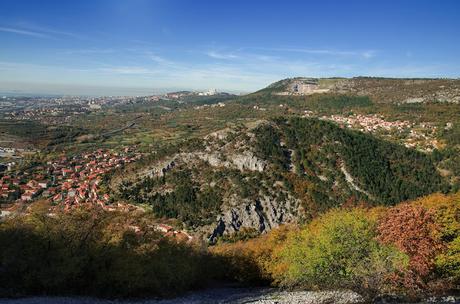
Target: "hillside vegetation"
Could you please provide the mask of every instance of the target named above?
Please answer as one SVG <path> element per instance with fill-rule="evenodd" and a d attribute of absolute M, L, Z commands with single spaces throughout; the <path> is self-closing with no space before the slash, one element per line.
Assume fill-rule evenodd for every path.
<path fill-rule="evenodd" d="M 440 190 L 442 186 L 442 181 L 431 159 L 424 154 L 398 145 L 376 139 L 371 136 L 356 132 L 344 130 L 330 123 L 318 120 L 310 119 L 294 118 L 290 119 L 277 119 L 275 127 L 269 126 L 260 129 L 257 137 L 259 141 L 258 146 L 265 159 L 270 159 L 286 167 L 289 161 L 288 157 L 283 157 L 292 150 L 293 166 L 298 174 L 309 181 L 314 181 L 320 176 L 326 177 L 322 181 L 326 188 L 331 188 L 335 179 L 327 177 L 330 173 L 342 169 L 348 171 L 353 179 L 353 184 L 367 196 L 367 200 L 383 204 L 393 204 Z M 280 141 L 282 137 L 286 144 L 282 147 Z"/>
<path fill-rule="evenodd" d="M 459 282 L 460 257 L 458 249 L 460 204 L 459 194 L 447 196 L 439 194 L 436 194 L 392 207 L 380 208 L 352 208 L 334 209 L 303 226 L 284 226 L 256 239 L 219 244 L 212 249 L 212 253 L 225 257 L 230 261 L 232 276 L 244 282 L 267 281 L 276 286 L 299 287 L 310 289 L 325 289 L 348 288 L 366 294 L 371 298 L 377 294 L 394 293 L 404 295 L 413 300 L 428 294 L 438 294 L 459 289 Z"/>
<path fill-rule="evenodd" d="M 108 212 L 94 209 L 90 210 L 81 209 L 66 213 L 61 213 L 51 217 L 43 210 L 36 210 L 29 215 L 17 217 L 0 223 L 0 261 L 1 265 L 0 292 L 1 296 L 11 296 L 37 294 L 58 295 L 88 295 L 106 297 L 172 296 L 193 288 L 204 286 L 215 274 L 207 271 L 213 268 L 213 259 L 196 244 L 187 244 L 167 238 L 157 231 L 151 228 L 154 223 L 151 216 Z"/>
<path fill-rule="evenodd" d="M 331 208 L 348 204 L 391 205 L 441 190 L 446 191 L 450 188 L 439 174 L 430 156 L 420 152 L 358 132 L 343 129 L 332 123 L 320 120 L 294 117 L 262 121 L 254 125 L 226 129 L 210 135 L 192 147 L 188 144 L 180 145 L 163 156 L 159 155 L 148 165 L 142 166 L 131 174 L 120 177 L 113 187 L 120 199 L 136 204 L 149 205 L 156 216 L 176 219 L 185 224 L 186 228 L 198 231 L 214 241 L 218 237 L 234 233 L 244 228 L 264 232 L 284 223 L 303 222 Z"/>
<path fill-rule="evenodd" d="M 1 296 L 37 294 L 58 295 L 86 295 L 110 297 L 172 296 L 188 290 L 208 286 L 214 279 L 247 284 L 269 284 L 282 287 L 329 290 L 346 288 L 354 290 L 370 299 L 379 294 L 399 294 L 413 300 L 428 295 L 459 291 L 460 275 L 459 235 L 460 229 L 460 194 L 435 194 L 391 207 L 364 207 L 334 208 L 303 225 L 285 225 L 259 237 L 221 240 L 208 251 L 200 242 L 185 243 L 163 235 L 150 227 L 155 221 L 149 214 L 133 214 L 81 209 L 49 216 L 44 209 L 36 209 L 29 215 L 14 218 L 0 223 Z"/>

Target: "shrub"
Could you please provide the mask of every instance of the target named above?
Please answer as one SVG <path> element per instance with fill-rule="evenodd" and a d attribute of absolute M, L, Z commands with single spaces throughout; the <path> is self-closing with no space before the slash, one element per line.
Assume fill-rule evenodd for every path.
<path fill-rule="evenodd" d="M 449 286 L 455 286 L 456 289 L 459 289 L 460 283 L 460 236 L 457 236 L 448 246 L 445 252 L 436 257 L 436 262 L 437 271 L 441 277 L 446 277 L 450 282 Z"/>
<path fill-rule="evenodd" d="M 405 203 L 389 209 L 387 213 L 381 220 L 378 227 L 380 241 L 385 244 L 392 244 L 409 256 L 409 265 L 407 270 L 401 276 L 395 277 L 395 280 L 400 283 L 412 293 L 416 293 L 428 289 L 427 283 L 434 268 L 435 257 L 443 247 L 440 238 L 440 227 L 435 221 L 435 213 L 431 210 L 418 205 Z"/>
<path fill-rule="evenodd" d="M 349 288 L 361 291 L 365 290 L 371 293 L 388 289 L 387 282 L 388 277 L 404 267 L 407 257 L 391 246 L 381 245 L 376 239 L 376 220 L 361 209 L 353 209 L 351 210 L 333 210 L 315 220 L 301 230 L 300 234 L 291 234 L 282 255 L 283 262 L 288 265 L 281 284 L 289 286 L 301 286 L 309 288 Z"/>
<path fill-rule="evenodd" d="M 436 193 L 419 199 L 413 202 L 413 204 L 422 206 L 425 208 L 430 209 L 433 214 L 435 222 L 439 227 L 440 236 L 443 242 L 450 242 L 460 235 L 460 191 L 459 193 L 447 195 L 439 193 Z"/>
<path fill-rule="evenodd" d="M 227 278 L 238 281 L 252 284 L 269 283 L 277 284 L 279 279 L 284 272 L 286 267 L 280 259 L 280 253 L 285 243 L 288 233 L 296 229 L 291 226 L 286 225 L 278 228 L 274 229 L 268 233 L 257 238 L 244 241 L 238 241 L 234 243 L 219 243 L 211 248 L 211 252 L 218 257 L 220 257 L 226 267 Z"/>
<path fill-rule="evenodd" d="M 458 289 L 460 285 L 460 193 L 446 195 L 438 193 L 419 199 L 413 203 L 429 209 L 433 212 L 435 221 L 439 228 L 439 236 L 444 245 L 444 249 L 435 259 L 435 275 L 442 281 L 437 286 L 443 289 L 452 288 Z"/>

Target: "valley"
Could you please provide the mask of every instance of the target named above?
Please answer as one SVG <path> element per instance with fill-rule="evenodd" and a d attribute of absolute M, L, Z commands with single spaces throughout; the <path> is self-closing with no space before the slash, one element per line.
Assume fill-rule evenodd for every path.
<path fill-rule="evenodd" d="M 118 296 L 147 295 L 172 296 L 219 280 L 268 286 L 318 289 L 328 284 L 357 291 L 365 297 L 396 290 L 409 297 L 419 297 L 422 292 L 442 293 L 442 289 L 430 284 L 436 281 L 451 291 L 457 289 L 458 192 L 460 188 L 460 124 L 459 81 L 444 79 L 384 79 L 378 78 L 326 79 L 294 78 L 280 81 L 254 93 L 239 96 L 211 91 L 206 93 L 179 92 L 143 97 L 58 98 L 6 97 L 0 115 L 0 140 L 3 146 L 1 188 L 2 244 L 17 244 L 1 250 L 19 250 L 22 240 L 36 244 L 38 256 L 23 254 L 21 259 L 9 265 L 11 273 L 41 255 L 54 254 L 64 263 L 77 255 L 82 256 L 70 265 L 61 281 L 40 284 L 53 295 L 52 285 L 73 294 L 79 291 L 61 283 L 74 280 L 79 288 L 85 289 L 84 275 L 73 272 L 82 265 L 92 272 L 100 260 L 111 266 L 103 271 L 114 276 L 109 288 L 101 278 L 95 279 L 95 286 L 105 286 L 102 292 L 91 288 L 89 295 L 104 296 L 114 294 Z M 347 256 L 347 248 L 331 248 L 353 260 L 353 267 L 361 267 L 360 260 L 369 262 L 370 272 L 355 273 L 345 266 L 341 276 L 314 281 L 311 274 L 290 268 L 310 253 L 311 262 L 325 263 L 332 257 L 322 257 L 319 252 L 303 253 L 294 251 L 302 241 L 316 251 L 314 237 L 328 239 L 330 230 L 344 238 L 343 230 L 369 237 L 349 240 L 361 258 Z M 385 233 L 403 223 L 398 208 L 405 208 L 402 212 L 408 212 L 425 224 L 431 221 L 443 238 L 433 240 L 434 251 L 420 257 L 415 254 L 423 248 L 409 249 Z M 143 280 L 129 287 L 113 288 L 123 281 L 122 271 L 141 278 L 152 268 L 169 280 L 167 285 Z M 171 276 L 168 267 L 194 269 L 184 280 Z M 370 281 L 374 271 L 380 271 L 385 278 L 398 274 L 392 281 Z M 36 269 L 34 279 L 39 281 L 48 276 L 47 269 Z M 198 275 L 200 262 L 217 271 Z M 48 239 L 55 252 L 39 246 L 41 238 Z M 449 277 L 436 276 L 434 272 L 449 268 L 453 271 Z M 428 255 L 424 272 L 413 266 Z M 382 220 L 391 217 L 394 225 L 383 231 Z M 21 281 L 23 293 L 33 292 L 33 285 Z M 326 254 L 335 241 L 320 246 Z M 10 234 L 20 234 L 13 243 Z M 434 260 L 447 255 L 447 260 Z M 29 226 L 30 221 L 41 224 Z"/>

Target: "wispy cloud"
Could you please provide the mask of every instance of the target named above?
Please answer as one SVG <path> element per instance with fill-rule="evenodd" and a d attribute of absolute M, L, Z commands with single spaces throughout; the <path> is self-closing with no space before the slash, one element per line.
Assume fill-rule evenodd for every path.
<path fill-rule="evenodd" d="M 230 53 L 224 53 L 213 51 L 208 51 L 210 52 L 206 52 L 206 56 L 207 55 L 212 58 L 217 59 L 222 59 L 227 60 L 240 58 L 240 56 Z"/>
<path fill-rule="evenodd" d="M 64 54 L 69 55 L 80 54 L 84 55 L 93 54 L 108 54 L 113 53 L 116 51 L 113 49 L 101 49 L 92 48 L 88 49 L 83 49 L 65 50 L 61 52 Z"/>
<path fill-rule="evenodd" d="M 0 27 L 0 31 L 3 32 L 13 33 L 16 34 L 30 36 L 40 38 L 49 38 L 51 37 L 43 33 L 33 31 L 16 28 L 6 27 Z"/>
<path fill-rule="evenodd" d="M 282 61 L 294 61 L 292 57 L 298 57 L 302 55 L 318 55 L 315 57 L 323 56 L 328 58 L 333 57 L 345 58 L 348 57 L 359 59 L 369 59 L 373 58 L 377 55 L 377 51 L 373 50 L 343 50 L 315 48 L 304 48 L 282 47 L 243 47 L 235 50 L 219 51 L 212 50 L 203 52 L 206 55 L 214 59 L 236 62 L 248 62 L 259 61 L 264 64 L 281 62 Z M 290 53 L 298 53 L 297 56 Z"/>
<path fill-rule="evenodd" d="M 169 65 L 173 64 L 173 62 L 162 57 L 156 54 L 152 53 L 148 53 L 148 56 L 150 59 L 158 64 L 165 65 Z"/>
<path fill-rule="evenodd" d="M 369 58 L 375 57 L 377 52 L 374 50 L 343 50 L 329 49 L 301 48 L 283 47 L 279 48 L 263 47 L 249 47 L 244 49 L 253 50 L 257 50 L 271 52 L 281 52 L 296 53 L 313 54 L 320 55 L 343 56 L 356 56 L 368 59 Z"/>
<path fill-rule="evenodd" d="M 156 74 L 155 70 L 150 69 L 148 68 L 137 66 L 112 66 L 114 67 L 110 67 L 96 68 L 95 71 L 107 73 L 123 74 L 138 75 L 147 75 Z"/>
<path fill-rule="evenodd" d="M 0 61 L 0 69 L 3 70 L 7 70 L 26 69 L 45 69 L 50 68 L 49 66 L 38 64 L 33 63 L 17 62 L 12 62 Z"/>
<path fill-rule="evenodd" d="M 39 25 L 34 23 L 28 22 L 23 22 L 25 21 L 16 23 L 14 27 L 22 29 L 39 33 L 54 37 L 66 36 L 72 38 L 83 39 L 84 37 L 82 35 L 71 32 L 53 28 L 47 26 Z"/>
<path fill-rule="evenodd" d="M 365 51 L 361 53 L 362 56 L 367 59 L 375 57 L 377 52 L 374 50 L 368 50 L 370 51 Z"/>
<path fill-rule="evenodd" d="M 66 31 L 62 31 L 46 27 L 31 24 L 24 22 L 16 23 L 14 25 L 0 26 L 0 31 L 5 32 L 28 36 L 39 38 L 56 39 L 60 37 L 67 37 L 79 39 L 83 39 L 84 38 L 80 35 Z"/>

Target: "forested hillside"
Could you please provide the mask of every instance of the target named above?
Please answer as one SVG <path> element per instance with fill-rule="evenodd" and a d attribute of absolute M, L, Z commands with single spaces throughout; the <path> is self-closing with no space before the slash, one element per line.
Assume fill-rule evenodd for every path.
<path fill-rule="evenodd" d="M 298 118 L 286 119 L 281 118 L 275 121 L 275 126 L 267 125 L 257 129 L 258 149 L 264 158 L 271 161 L 280 169 L 288 169 L 292 156 L 292 165 L 296 173 L 311 182 L 318 181 L 318 176 L 324 177 L 319 184 L 324 183 L 326 188 L 333 187 L 334 179 L 327 175 L 339 171 L 347 171 L 353 179 L 353 183 L 367 196 L 367 200 L 386 205 L 392 204 L 444 189 L 446 190 L 430 156 L 412 149 L 408 149 L 403 146 L 380 140 L 366 134 L 342 129 L 331 123 L 319 120 Z M 281 146 L 281 137 L 285 144 Z"/>

